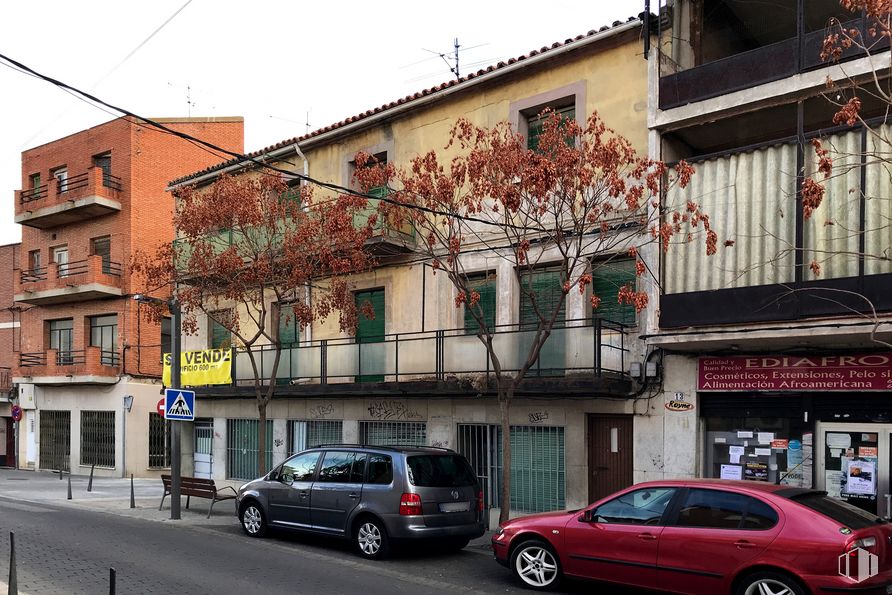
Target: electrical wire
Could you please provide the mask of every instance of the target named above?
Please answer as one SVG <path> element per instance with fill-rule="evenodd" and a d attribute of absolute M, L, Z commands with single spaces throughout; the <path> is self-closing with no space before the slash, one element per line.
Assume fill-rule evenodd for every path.
<path fill-rule="evenodd" d="M 259 158 L 229 150 L 180 131 L 172 129 L 149 118 L 141 116 L 125 108 L 108 103 L 91 94 L 70 85 L 62 81 L 41 73 L 20 62 L 0 53 L 0 59 L 30 75 L 35 76 L 60 88 L 77 94 L 87 99 L 156 128 L 179 138 L 193 142 L 241 161 L 249 162 L 259 167 L 345 195 L 350 195 L 378 201 L 439 216 L 496 227 L 521 231 L 531 231 L 548 232 L 545 228 L 537 227 L 519 226 L 508 223 L 501 223 L 475 217 L 446 212 L 420 205 L 405 204 L 387 197 L 375 196 L 336 184 L 319 180 L 303 174 L 271 165 Z"/>

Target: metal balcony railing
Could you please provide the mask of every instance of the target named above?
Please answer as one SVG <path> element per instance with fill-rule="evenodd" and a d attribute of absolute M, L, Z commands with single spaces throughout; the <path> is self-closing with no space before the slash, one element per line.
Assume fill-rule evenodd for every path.
<path fill-rule="evenodd" d="M 91 173 L 88 171 L 77 175 L 69 177 L 63 180 L 59 180 L 57 185 L 58 193 L 60 196 L 79 189 L 86 188 L 90 185 Z M 22 190 L 19 195 L 20 203 L 24 204 L 42 199 L 49 196 L 49 184 L 43 184 L 36 187 Z M 122 178 L 109 174 L 103 172 L 102 177 L 102 186 L 115 191 L 122 191 Z"/>
<path fill-rule="evenodd" d="M 379 337 L 346 338 L 310 341 L 282 350 L 275 380 L 277 384 L 292 384 L 342 382 L 396 382 L 422 380 L 443 380 L 454 377 L 493 377 L 492 361 L 483 343 L 475 336 L 463 328 L 425 332 L 386 334 Z M 626 325 L 596 318 L 566 321 L 552 330 L 536 363 L 527 371 L 527 377 L 557 377 L 577 375 L 602 376 L 606 374 L 625 376 L 627 367 Z M 503 372 L 516 372 L 523 366 L 536 332 L 515 324 L 495 327 L 493 342 Z M 253 385 L 254 377 L 248 353 L 242 350 L 235 353 L 233 376 L 235 385 Z M 273 346 L 253 349 L 261 380 L 269 382 L 275 355 Z"/>
<path fill-rule="evenodd" d="M 21 282 L 24 283 L 39 282 L 47 279 L 48 270 L 47 267 L 39 267 L 31 269 L 23 269 L 20 274 Z"/>
<path fill-rule="evenodd" d="M 90 262 L 88 258 L 83 260 L 74 261 L 64 264 L 59 264 L 58 271 L 58 277 L 63 278 L 88 273 L 90 266 Z M 103 261 L 102 266 L 102 273 L 110 275 L 117 276 L 121 276 L 122 267 L 121 263 L 110 261 Z"/>
<path fill-rule="evenodd" d="M 48 195 L 48 184 L 44 184 L 33 188 L 24 190 L 20 193 L 20 202 L 23 204 L 44 198 Z"/>

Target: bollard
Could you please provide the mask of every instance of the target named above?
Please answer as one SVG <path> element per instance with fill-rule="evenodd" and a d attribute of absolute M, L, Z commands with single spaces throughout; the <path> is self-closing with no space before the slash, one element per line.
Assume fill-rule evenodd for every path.
<path fill-rule="evenodd" d="M 68 488 L 67 499 L 70 500 L 72 499 L 72 495 L 71 478 L 70 473 L 68 476 Z"/>
<path fill-rule="evenodd" d="M 109 588 L 109 595 L 115 595 L 116 591 L 116 572 L 114 568 L 109 568 L 109 581 L 110 579 Z"/>
<path fill-rule="evenodd" d="M 95 463 L 90 466 L 92 467 L 91 468 L 90 475 L 88 483 L 87 492 L 91 492 L 92 490 L 93 476 L 95 467 Z"/>
<path fill-rule="evenodd" d="M 18 595 L 17 586 L 16 563 L 15 557 L 14 532 L 10 531 L 10 562 L 8 580 L 8 595 Z"/>
<path fill-rule="evenodd" d="M 134 483 L 134 477 L 132 473 L 131 475 L 131 486 L 130 503 L 130 507 L 131 509 L 135 508 L 135 504 Z"/>
<path fill-rule="evenodd" d="M 64 471 L 60 466 L 59 472 L 59 476 L 60 480 L 62 480 L 64 475 Z"/>

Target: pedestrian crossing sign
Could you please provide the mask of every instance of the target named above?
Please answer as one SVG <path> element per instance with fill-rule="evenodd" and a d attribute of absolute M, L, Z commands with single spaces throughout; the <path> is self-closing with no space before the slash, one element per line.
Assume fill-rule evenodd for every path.
<path fill-rule="evenodd" d="M 165 391 L 165 419 L 170 420 L 195 421 L 195 392 L 176 388 L 167 388 Z"/>

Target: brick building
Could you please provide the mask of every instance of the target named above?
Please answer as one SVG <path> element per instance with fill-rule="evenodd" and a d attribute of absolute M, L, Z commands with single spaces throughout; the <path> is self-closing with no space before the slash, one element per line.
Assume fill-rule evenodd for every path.
<path fill-rule="evenodd" d="M 0 466 L 15 466 L 14 429 L 11 414 L 11 406 L 8 402 L 12 388 L 12 370 L 20 338 L 20 312 L 13 299 L 14 288 L 13 281 L 14 275 L 0 275 L 0 419 Z M 0 246 L 0 270 L 18 273 L 20 250 L 20 243 Z"/>
<path fill-rule="evenodd" d="M 22 159 L 22 189 L 15 192 L 15 221 L 23 226 L 20 270 L 14 277 L 14 298 L 21 306 L 21 342 L 13 366 L 13 382 L 18 385 L 18 399 L 25 412 L 19 445 L 20 467 L 76 470 L 96 466 L 98 474 L 143 476 L 150 470 L 169 466 L 166 423 L 154 412 L 160 394 L 160 357 L 170 329 L 146 319 L 131 295 L 144 292 L 164 298 L 167 290 L 131 276 L 130 264 L 135 253 L 172 240 L 172 199 L 164 190 L 169 179 L 215 162 L 219 158 L 205 149 L 139 121 L 120 118 L 23 152 Z M 155 120 L 164 125 L 234 151 L 243 151 L 243 118 L 184 118 Z"/>

